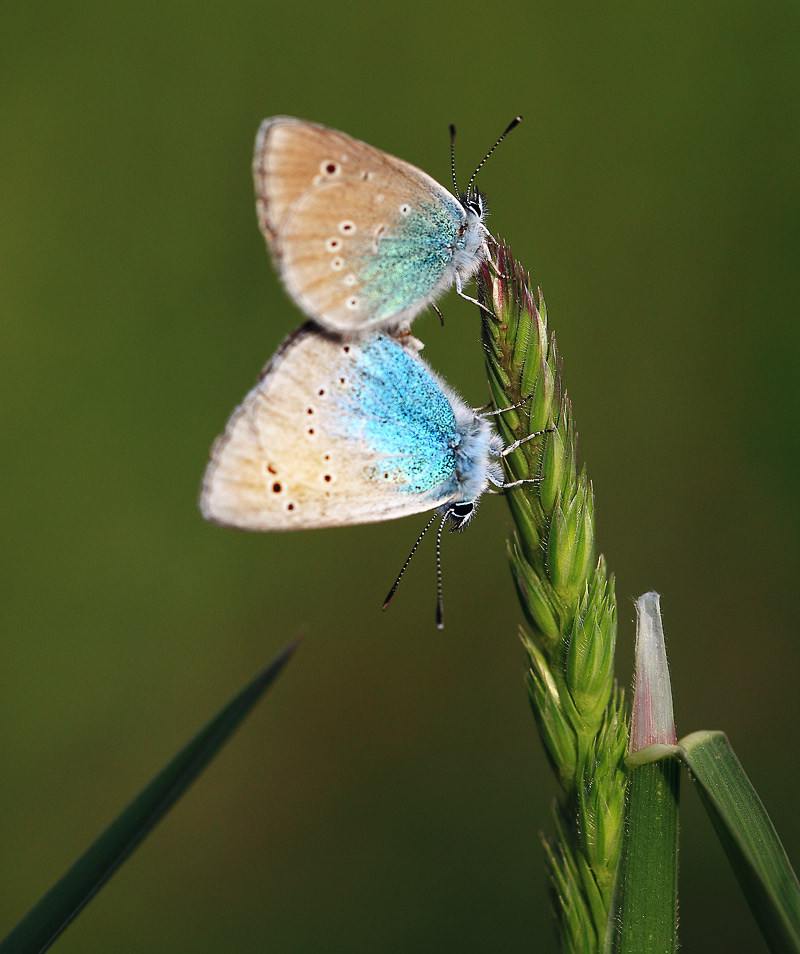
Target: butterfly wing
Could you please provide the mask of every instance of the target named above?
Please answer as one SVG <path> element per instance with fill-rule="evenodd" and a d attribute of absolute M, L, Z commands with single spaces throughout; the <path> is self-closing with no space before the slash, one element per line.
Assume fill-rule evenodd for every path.
<path fill-rule="evenodd" d="M 287 290 L 307 314 L 333 330 L 350 332 L 362 329 L 405 325 L 455 279 L 455 257 L 466 226 L 466 214 L 459 201 L 427 174 L 410 164 L 336 130 L 290 117 L 276 117 L 263 121 L 257 138 L 253 165 L 259 225 L 275 257 Z"/>
<path fill-rule="evenodd" d="M 285 341 L 214 445 L 203 482 L 200 505 L 205 518 L 222 525 L 253 530 L 283 530 L 365 523 L 390 519 L 435 508 L 453 497 L 454 454 L 457 427 L 451 404 L 426 366 L 391 339 L 380 336 L 345 344 L 321 334 L 309 323 Z"/>

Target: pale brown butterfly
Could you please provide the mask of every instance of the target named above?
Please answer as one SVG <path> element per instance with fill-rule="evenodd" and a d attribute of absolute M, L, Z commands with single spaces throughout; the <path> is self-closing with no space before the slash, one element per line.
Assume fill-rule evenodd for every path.
<path fill-rule="evenodd" d="M 413 318 L 455 284 L 457 294 L 479 305 L 462 290 L 486 256 L 492 238 L 483 221 L 487 211 L 483 194 L 473 189 L 475 176 L 495 147 L 521 119 L 516 117 L 476 169 L 464 194 L 458 195 L 453 162 L 454 195 L 417 167 L 334 129 L 296 118 L 280 116 L 264 120 L 257 135 L 253 165 L 258 222 L 287 291 L 305 313 L 326 329 L 351 337 L 377 330 L 388 332 L 407 330 Z M 451 154 L 455 131 L 451 126 Z"/>

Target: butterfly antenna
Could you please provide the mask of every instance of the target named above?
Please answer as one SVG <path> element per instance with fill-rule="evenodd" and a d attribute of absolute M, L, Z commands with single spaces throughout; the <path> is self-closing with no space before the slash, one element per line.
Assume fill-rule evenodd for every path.
<path fill-rule="evenodd" d="M 383 611 L 387 609 L 397 590 L 401 580 L 408 566 L 424 536 L 439 514 L 436 512 L 427 523 L 415 542 L 397 577 L 382 606 Z"/>
<path fill-rule="evenodd" d="M 522 116 L 516 116 L 504 131 L 487 153 L 478 165 L 469 182 L 465 195 L 467 198 L 471 195 L 472 186 L 478 173 L 495 150 L 506 137 L 522 120 Z"/>
<path fill-rule="evenodd" d="M 455 155 L 455 145 L 456 129 L 455 125 L 451 123 L 449 127 L 450 131 L 450 142 L 451 164 L 452 174 L 454 189 L 454 195 L 457 196 L 459 195 L 456 178 Z"/>
<path fill-rule="evenodd" d="M 437 630 L 444 630 L 443 605 L 443 591 L 441 561 L 441 543 L 444 526 L 447 519 L 450 514 L 450 509 L 444 513 L 437 535 L 436 551 L 437 587 L 437 598 L 436 621 Z"/>

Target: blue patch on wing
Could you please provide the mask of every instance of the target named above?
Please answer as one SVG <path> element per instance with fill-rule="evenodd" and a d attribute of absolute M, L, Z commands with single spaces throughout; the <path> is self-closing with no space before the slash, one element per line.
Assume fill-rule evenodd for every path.
<path fill-rule="evenodd" d="M 398 345 L 385 337 L 377 336 L 363 344 L 357 360 L 343 361 L 336 374 L 347 381 L 347 386 L 335 392 L 335 411 L 331 428 L 333 436 L 363 441 L 376 460 L 365 468 L 365 476 L 371 482 L 391 483 L 400 493 L 428 493 L 451 479 L 456 471 L 453 449 L 459 438 L 451 405 L 425 366 L 410 356 Z"/>
<path fill-rule="evenodd" d="M 397 210 L 378 238 L 375 252 L 354 265 L 360 294 L 373 322 L 391 316 L 428 297 L 436 286 L 452 260 L 460 225 L 464 218 L 464 211 L 456 201 L 445 203 L 437 201 L 410 205 L 408 213 L 404 215 Z"/>

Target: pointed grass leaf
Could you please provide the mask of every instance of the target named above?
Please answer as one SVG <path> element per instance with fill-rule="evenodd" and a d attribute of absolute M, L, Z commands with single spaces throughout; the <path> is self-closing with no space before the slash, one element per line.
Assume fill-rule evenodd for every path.
<path fill-rule="evenodd" d="M 294 652 L 299 640 L 293 640 L 249 683 L 160 771 L 61 878 L 34 906 L 0 944 L 0 954 L 37 954 L 46 950 L 75 918 L 202 772 L 259 700 Z"/>
<path fill-rule="evenodd" d="M 677 949 L 678 808 L 680 775 L 678 762 L 673 758 L 645 764 L 633 769 L 630 775 L 626 800 L 622 850 L 617 870 L 605 950 L 609 954 L 673 954 Z"/>
<path fill-rule="evenodd" d="M 753 914 L 772 952 L 776 954 L 796 954 L 800 949 L 800 885 L 770 818 L 724 733 L 717 731 L 694 732 L 679 741 L 682 755 Z"/>

